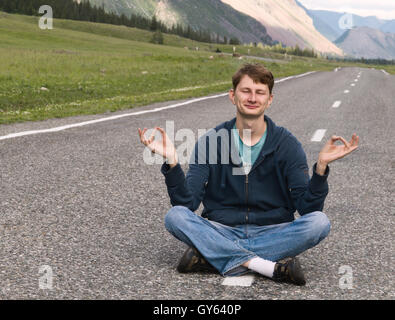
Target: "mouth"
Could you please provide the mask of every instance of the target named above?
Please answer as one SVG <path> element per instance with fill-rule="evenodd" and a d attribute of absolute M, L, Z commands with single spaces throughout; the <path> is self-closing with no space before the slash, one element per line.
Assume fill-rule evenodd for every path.
<path fill-rule="evenodd" d="M 250 109 L 254 109 L 258 108 L 258 106 L 250 105 L 245 105 L 246 108 Z"/>

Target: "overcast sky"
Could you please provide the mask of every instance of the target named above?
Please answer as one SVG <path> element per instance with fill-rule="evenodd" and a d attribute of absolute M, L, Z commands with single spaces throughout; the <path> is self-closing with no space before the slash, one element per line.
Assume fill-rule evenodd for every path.
<path fill-rule="evenodd" d="M 395 0 L 299 0 L 306 8 L 311 9 L 316 9 L 343 12 L 353 13 L 362 16 L 376 16 L 383 19 L 395 19 Z"/>

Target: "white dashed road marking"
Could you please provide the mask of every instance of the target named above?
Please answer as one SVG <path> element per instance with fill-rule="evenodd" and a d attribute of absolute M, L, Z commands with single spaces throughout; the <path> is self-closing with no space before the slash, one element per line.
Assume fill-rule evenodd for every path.
<path fill-rule="evenodd" d="M 255 276 L 253 275 L 243 275 L 245 276 L 227 277 L 223 280 L 222 285 L 227 286 L 240 286 L 247 287 L 251 286 L 255 278 Z"/>
<path fill-rule="evenodd" d="M 350 91 L 349 90 L 345 90 L 344 93 L 349 93 Z"/>
<path fill-rule="evenodd" d="M 311 139 L 312 142 L 321 142 L 323 138 L 324 137 L 327 130 L 325 129 L 320 129 L 316 130 L 316 131 Z"/>
<path fill-rule="evenodd" d="M 338 108 L 341 104 L 343 102 L 339 101 L 335 101 L 333 105 L 332 104 L 332 108 Z"/>

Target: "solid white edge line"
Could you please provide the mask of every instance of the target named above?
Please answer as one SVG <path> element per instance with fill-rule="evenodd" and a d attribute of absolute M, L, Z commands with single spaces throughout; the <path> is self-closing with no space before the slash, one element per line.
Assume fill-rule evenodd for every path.
<path fill-rule="evenodd" d="M 316 130 L 312 138 L 311 139 L 312 142 L 321 142 L 323 138 L 324 137 L 327 130 L 325 129 L 320 129 Z"/>
<path fill-rule="evenodd" d="M 71 128 L 84 126 L 101 122 L 119 119 L 125 117 L 138 115 L 156 112 L 178 107 L 200 101 L 210 99 L 221 97 L 228 95 L 228 93 L 224 93 L 226 94 L 221 94 L 207 97 L 199 98 L 176 104 L 163 107 L 157 108 L 150 110 L 141 111 L 130 113 L 123 114 L 109 117 L 98 119 L 67 125 L 52 128 L 48 129 L 36 130 L 27 131 L 5 135 L 0 137 L 0 140 L 3 140 L 18 137 L 42 133 L 46 133 L 62 131 Z"/>
<path fill-rule="evenodd" d="M 229 93 L 224 93 L 216 95 L 212 96 L 208 96 L 194 99 L 188 101 L 154 109 L 123 114 L 109 117 L 76 123 L 47 129 L 35 130 L 26 131 L 8 134 L 4 136 L 0 136 L 0 140 L 2 140 L 31 135 L 43 133 L 47 133 L 63 131 L 71 128 L 80 127 L 97 123 L 114 120 L 126 117 L 133 116 L 150 113 L 157 112 L 182 106 L 205 100 L 217 98 L 226 96 Z M 317 71 L 313 71 L 297 75 L 288 77 L 275 81 L 275 83 L 279 83 L 284 81 L 309 75 Z"/>
<path fill-rule="evenodd" d="M 299 75 L 291 76 L 281 79 L 275 81 L 275 83 L 278 83 L 292 79 L 297 78 L 303 77 L 314 73 L 317 71 L 312 71 L 310 72 L 304 73 Z"/>

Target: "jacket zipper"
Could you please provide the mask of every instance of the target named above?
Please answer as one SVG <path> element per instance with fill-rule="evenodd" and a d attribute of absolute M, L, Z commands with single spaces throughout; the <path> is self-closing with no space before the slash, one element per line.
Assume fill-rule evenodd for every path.
<path fill-rule="evenodd" d="M 245 182 L 246 196 L 246 203 L 247 207 L 246 218 L 246 224 L 248 224 L 250 208 L 248 205 L 248 179 L 250 172 L 251 174 L 252 169 L 251 167 L 251 169 L 246 176 Z M 254 168 L 260 165 L 260 164 L 265 158 L 264 156 L 258 164 L 257 162 L 257 164 Z"/>
<path fill-rule="evenodd" d="M 245 182 L 246 194 L 246 203 L 247 207 L 246 218 L 246 224 L 248 224 L 248 218 L 250 217 L 248 217 L 250 209 L 248 206 L 248 175 L 247 173 Z"/>

